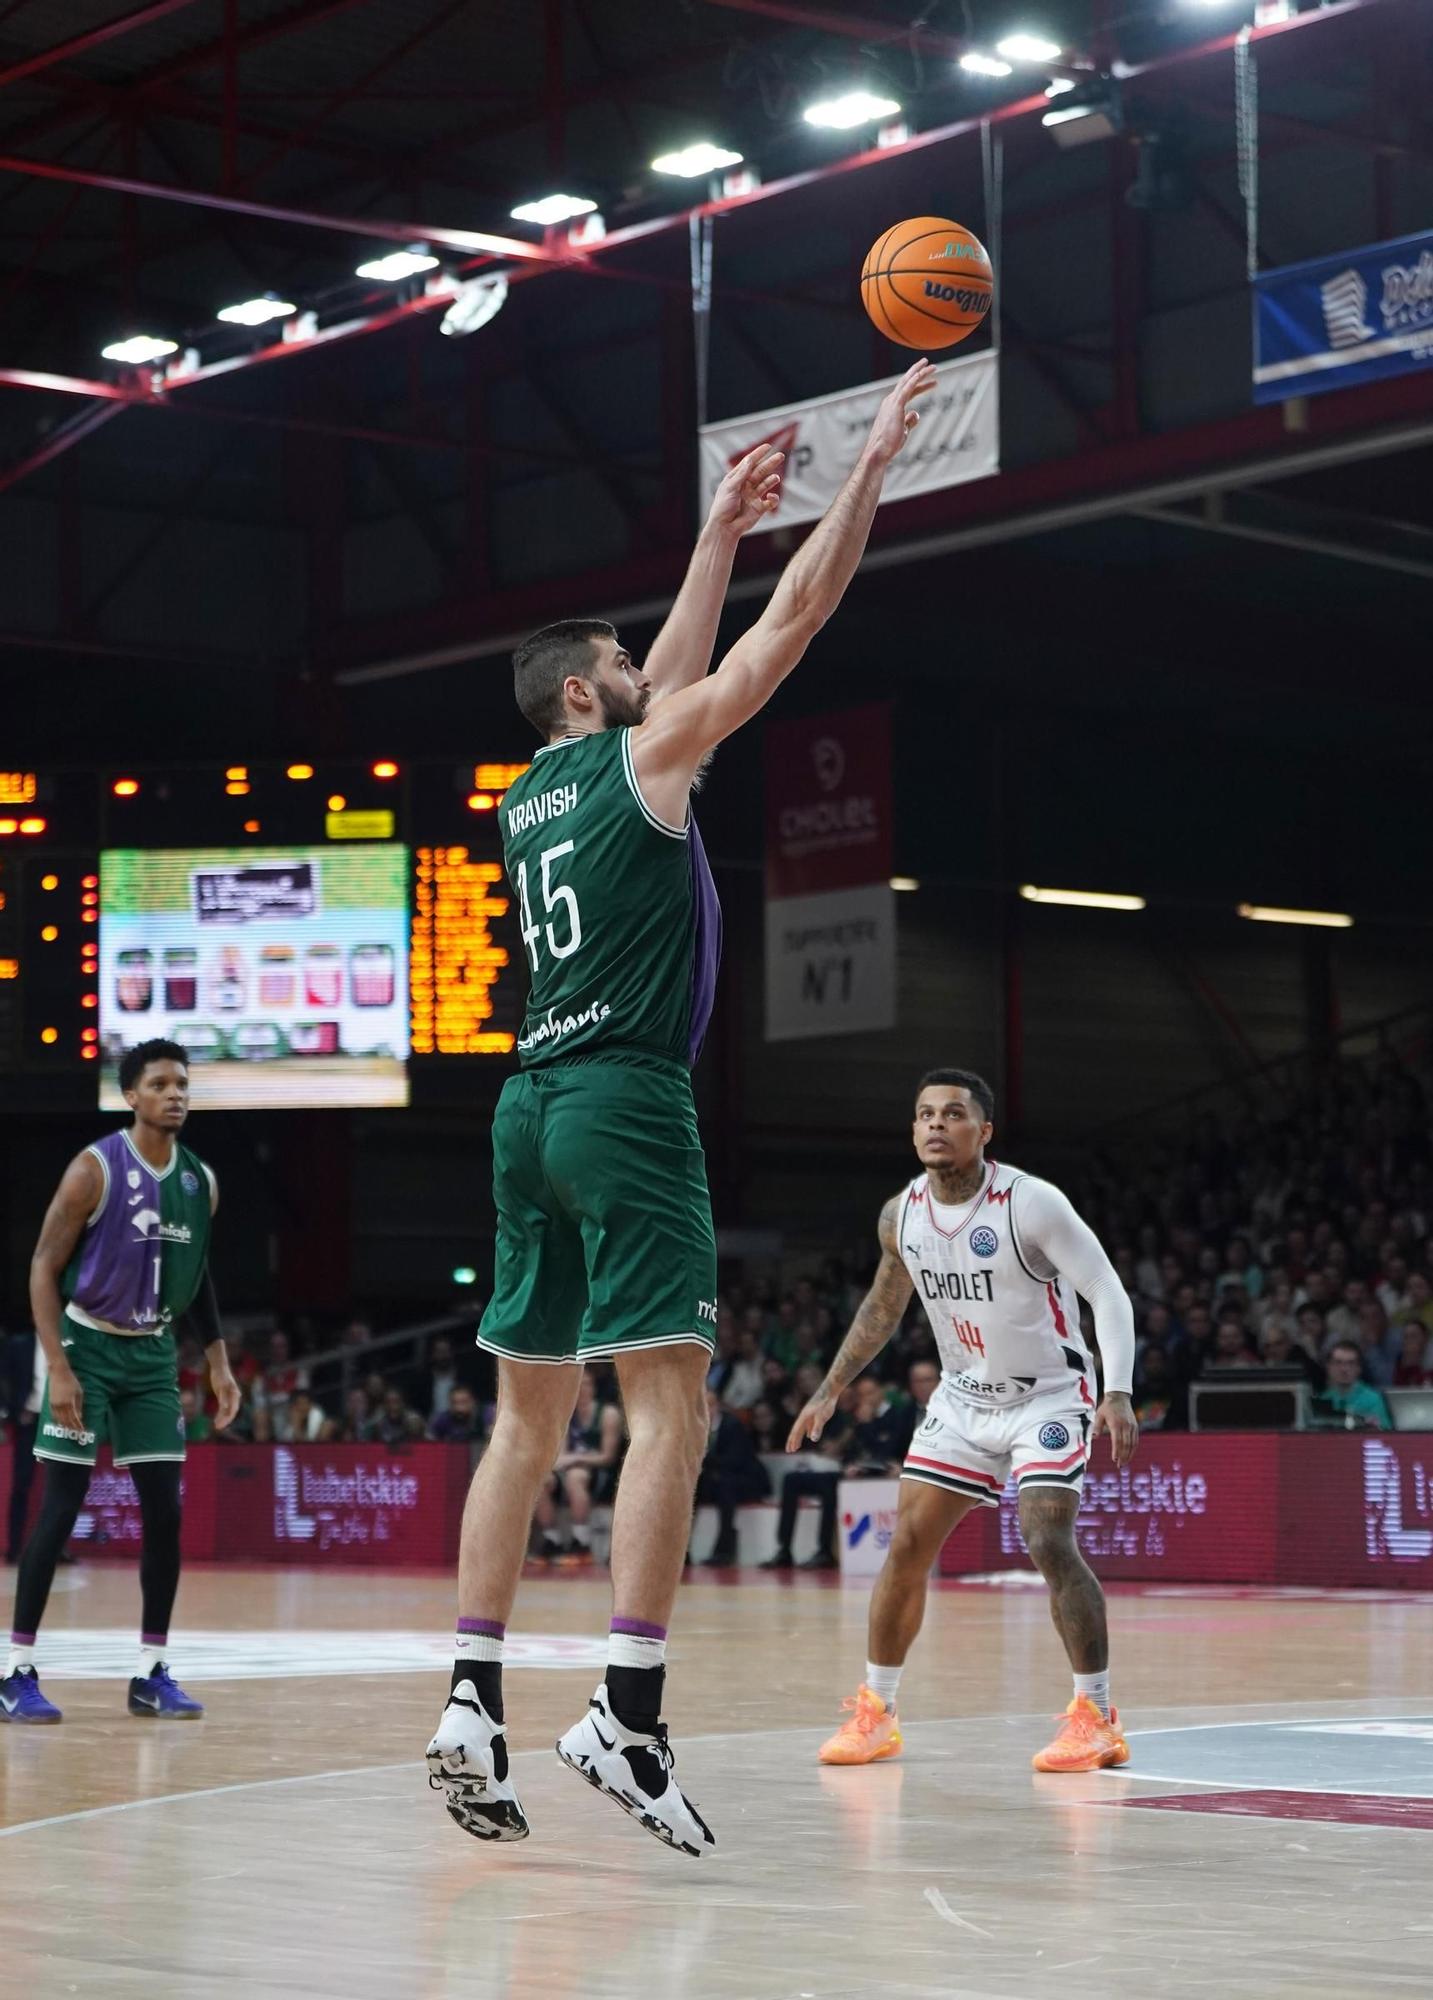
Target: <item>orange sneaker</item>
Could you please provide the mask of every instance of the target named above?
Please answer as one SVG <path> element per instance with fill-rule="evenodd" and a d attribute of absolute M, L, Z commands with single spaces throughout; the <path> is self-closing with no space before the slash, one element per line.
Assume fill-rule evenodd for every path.
<path fill-rule="evenodd" d="M 844 1699 L 843 1708 L 852 1713 L 840 1729 L 820 1747 L 818 1757 L 823 1764 L 862 1765 L 899 1755 L 903 1745 L 895 1713 L 870 1689 L 862 1685 L 855 1696 Z"/>
<path fill-rule="evenodd" d="M 1128 1763 L 1130 1752 L 1119 1726 L 1118 1711 L 1112 1707 L 1107 1721 L 1087 1695 L 1077 1695 L 1069 1705 L 1056 1738 L 1032 1759 L 1036 1771 L 1075 1774 Z"/>

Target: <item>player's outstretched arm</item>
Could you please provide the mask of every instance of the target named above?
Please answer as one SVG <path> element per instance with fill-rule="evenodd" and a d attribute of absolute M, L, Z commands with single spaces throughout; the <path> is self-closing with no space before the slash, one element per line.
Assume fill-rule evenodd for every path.
<path fill-rule="evenodd" d="M 806 1438 L 818 1442 L 843 1390 L 885 1346 L 900 1323 L 915 1287 L 899 1252 L 898 1223 L 902 1195 L 890 1199 L 882 1209 L 877 1233 L 883 1254 L 875 1278 L 853 1319 L 852 1325 L 822 1384 L 797 1417 L 787 1440 L 787 1451 L 796 1452 Z"/>
<path fill-rule="evenodd" d="M 89 1219 L 102 1200 L 105 1185 L 102 1169 L 89 1151 L 77 1155 L 66 1170 L 43 1221 L 30 1269 L 30 1299 L 37 1335 L 49 1369 L 51 1412 L 56 1423 L 64 1429 L 81 1430 L 83 1393 L 60 1342 L 64 1305 L 59 1283 Z"/>
<path fill-rule="evenodd" d="M 782 455 L 763 443 L 739 459 L 729 470 L 718 487 L 678 595 L 642 666 L 653 704 L 707 676 L 737 545 L 744 535 L 779 505 Z"/>
<path fill-rule="evenodd" d="M 888 468 L 919 419 L 913 403 L 937 385 L 936 370 L 925 360 L 915 364 L 883 400 L 860 458 L 831 507 L 784 572 L 763 615 L 726 656 L 715 673 L 658 703 L 631 738 L 635 772 L 651 811 L 677 825 L 684 821 L 691 782 L 701 761 L 713 748 L 758 712 L 800 660 L 816 633 L 836 609 L 860 562 Z"/>

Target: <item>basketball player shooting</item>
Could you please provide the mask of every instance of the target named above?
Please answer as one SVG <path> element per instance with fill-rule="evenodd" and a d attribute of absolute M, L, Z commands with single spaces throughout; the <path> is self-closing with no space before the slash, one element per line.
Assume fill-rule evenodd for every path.
<path fill-rule="evenodd" d="M 921 1078 L 912 1137 L 922 1172 L 880 1212 L 878 1272 L 823 1383 L 795 1421 L 787 1449 L 819 1439 L 842 1390 L 884 1348 L 917 1290 L 939 1347 L 943 1375 L 903 1466 L 896 1530 L 870 1602 L 867 1670 L 842 1727 L 818 1752 L 825 1764 L 865 1764 L 898 1756 L 902 1743 L 895 1704 L 904 1663 L 923 1622 L 929 1573 L 948 1535 L 973 1506 L 996 1507 L 1013 1467 L 1021 1529 L 1028 1552 L 1049 1587 L 1051 1615 L 1074 1671 L 1074 1693 L 1055 1740 L 1032 1759 L 1040 1772 L 1081 1772 L 1127 1762 L 1129 1753 L 1110 1699 L 1105 1596 L 1077 1546 L 1074 1529 L 1092 1436 L 1109 1435 L 1116 1467 L 1130 1463 L 1139 1437 L 1130 1397 L 1135 1345 L 1131 1302 L 1097 1239 L 1058 1188 L 985 1156 L 993 1130 L 994 1094 L 978 1074 L 939 1068 Z M 1104 1370 L 1105 1394 L 1096 1406 L 1093 1359 L 1081 1333 L 1078 1296 L 1089 1300 Z"/>
<path fill-rule="evenodd" d="M 459 1826 L 481 1840 L 520 1840 L 530 1831 L 509 1771 L 501 1677 L 505 1629 L 515 1597 L 535 1501 L 563 1444 L 585 1361 L 614 1357 L 631 1440 L 614 1508 L 611 1559 L 613 1602 L 606 1675 L 583 1716 L 556 1744 L 561 1761 L 669 1846 L 700 1856 L 715 1841 L 677 1783 L 662 1710 L 667 1634 L 690 1532 L 693 1494 L 707 1439 L 705 1381 L 715 1336 L 717 1251 L 689 1077 L 711 1013 L 720 940 L 720 907 L 688 801 L 711 750 L 760 712 L 839 604 L 863 551 L 888 468 L 918 419 L 913 403 L 936 385 L 935 369 L 919 361 L 884 399 L 853 473 L 778 583 L 762 618 L 707 675 L 737 540 L 776 504 L 779 456 L 758 447 L 723 481 L 679 597 L 642 670 L 602 620 L 570 620 L 535 633 L 515 654 L 516 701 L 544 741 L 500 808 L 506 868 L 517 902 L 532 982 L 515 1075 L 505 1085 L 494 1117 L 495 1283 L 478 1342 L 498 1357 L 499 1395 L 494 1431 L 467 1498 L 460 1549 L 458 1625 L 450 1697 L 427 1753 L 430 1777 Z"/>

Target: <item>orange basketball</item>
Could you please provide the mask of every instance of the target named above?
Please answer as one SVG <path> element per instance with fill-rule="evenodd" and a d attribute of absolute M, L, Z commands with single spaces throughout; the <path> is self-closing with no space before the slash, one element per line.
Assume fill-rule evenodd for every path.
<path fill-rule="evenodd" d="M 965 227 L 940 217 L 922 216 L 897 223 L 876 240 L 862 266 L 861 293 L 864 307 L 878 330 L 897 343 L 922 352 L 949 347 L 964 339 L 982 323 L 990 309 L 993 286 L 992 265 L 983 244 Z"/>

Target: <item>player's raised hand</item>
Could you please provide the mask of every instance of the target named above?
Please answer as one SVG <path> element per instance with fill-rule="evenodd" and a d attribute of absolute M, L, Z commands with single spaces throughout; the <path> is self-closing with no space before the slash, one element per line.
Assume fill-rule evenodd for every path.
<path fill-rule="evenodd" d="M 211 1369 L 211 1384 L 218 1405 L 214 1428 L 221 1430 L 227 1428 L 238 1414 L 242 1400 L 239 1386 L 231 1371 L 227 1367 L 218 1375 Z"/>
<path fill-rule="evenodd" d="M 708 527 L 738 537 L 745 534 L 763 518 L 775 512 L 780 501 L 781 469 L 785 455 L 762 442 L 731 465 L 715 493 L 708 517 Z"/>
<path fill-rule="evenodd" d="M 936 369 L 929 360 L 923 358 L 912 366 L 882 401 L 869 435 L 867 450 L 887 464 L 894 459 L 919 421 L 920 413 L 913 406 L 917 398 L 926 394 L 936 387 L 938 379 Z"/>
<path fill-rule="evenodd" d="M 1110 1392 L 1103 1397 L 1096 1412 L 1093 1428 L 1096 1437 L 1106 1433 L 1110 1438 L 1114 1462 L 1118 1469 L 1132 1461 L 1138 1446 L 1139 1430 L 1130 1397 L 1122 1392 Z"/>
<path fill-rule="evenodd" d="M 805 1440 L 818 1442 L 837 1405 L 837 1396 L 823 1387 L 806 1404 L 797 1416 L 788 1437 L 786 1450 L 791 1453 L 798 1451 Z"/>

